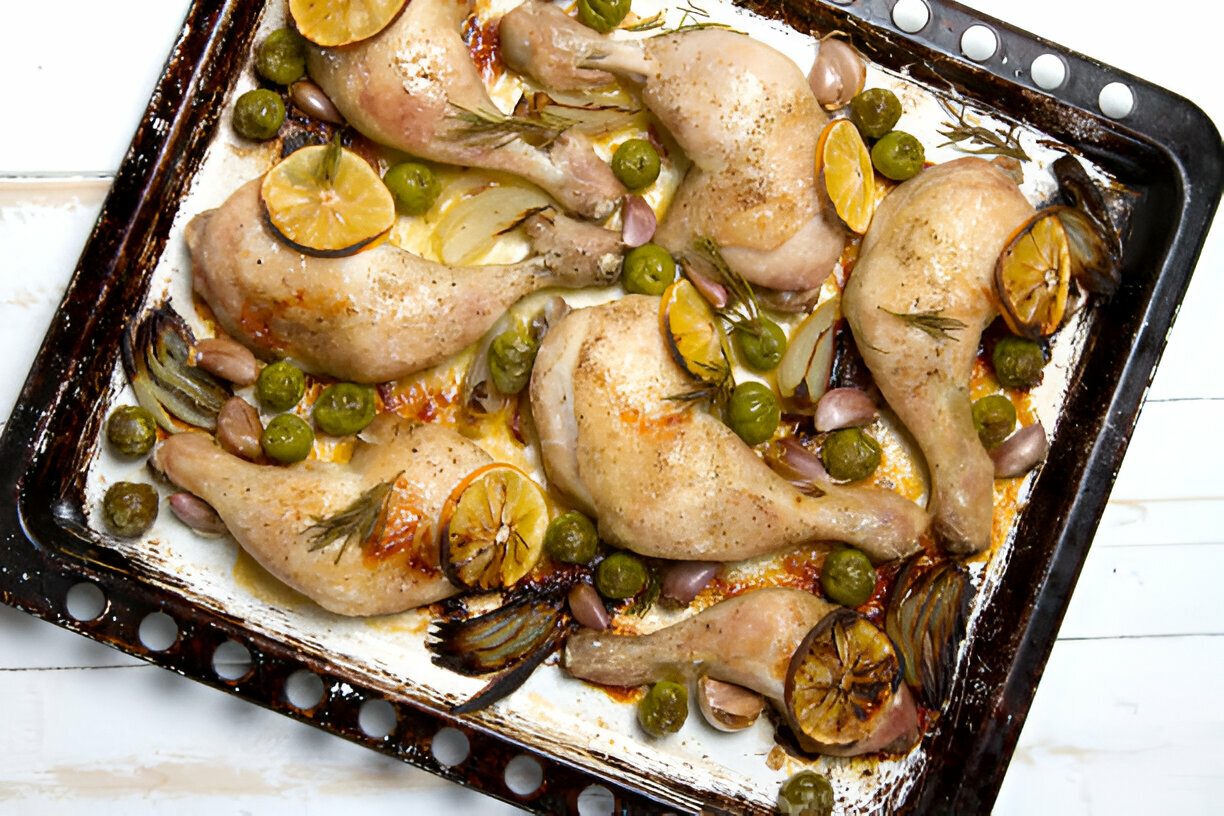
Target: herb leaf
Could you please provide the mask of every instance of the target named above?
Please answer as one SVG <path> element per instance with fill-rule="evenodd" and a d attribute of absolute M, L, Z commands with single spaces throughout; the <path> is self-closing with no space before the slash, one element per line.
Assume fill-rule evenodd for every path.
<path fill-rule="evenodd" d="M 1019 124 L 1014 124 L 1006 131 L 1001 129 L 995 130 L 969 124 L 965 118 L 967 107 L 963 102 L 959 112 L 953 109 L 951 104 L 941 99 L 940 104 L 950 115 L 956 118 L 956 123 L 942 122 L 939 134 L 948 139 L 938 147 L 953 145 L 959 151 L 976 155 L 993 155 L 1006 156 L 1021 161 L 1032 161 L 1023 149 L 1016 134 Z M 962 147 L 961 142 L 982 145 L 977 148 Z"/>
<path fill-rule="evenodd" d="M 347 507 L 329 516 L 314 516 L 315 523 L 305 529 L 310 534 L 308 551 L 314 552 L 325 548 L 337 541 L 343 542 L 335 557 L 335 564 L 339 561 L 350 544 L 356 541 L 363 546 L 377 541 L 381 536 L 386 520 L 386 506 L 393 484 L 399 479 L 398 474 L 394 479 L 378 484 L 366 491 Z"/>
<path fill-rule="evenodd" d="M 532 136 L 542 140 L 544 145 L 552 143 L 567 129 L 577 123 L 573 119 L 550 112 L 539 111 L 528 117 L 507 115 L 495 110 L 471 110 L 452 104 L 454 111 L 450 116 L 460 122 L 459 134 L 475 141 L 492 142 L 494 147 L 504 146 L 518 136 Z"/>
<path fill-rule="evenodd" d="M 969 326 L 959 319 L 941 316 L 940 310 L 909 314 L 893 312 L 878 305 L 879 309 L 905 322 L 912 327 L 920 330 L 937 340 L 957 340 L 952 336 L 951 332 L 963 330 Z"/>

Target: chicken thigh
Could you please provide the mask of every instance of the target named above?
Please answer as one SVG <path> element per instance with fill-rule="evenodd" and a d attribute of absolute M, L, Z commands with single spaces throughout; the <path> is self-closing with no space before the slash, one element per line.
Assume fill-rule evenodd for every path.
<path fill-rule="evenodd" d="M 460 116 L 463 112 L 499 116 L 459 31 L 471 8 L 471 0 L 414 0 L 390 26 L 375 37 L 346 46 L 326 49 L 307 43 L 307 70 L 352 126 L 375 142 L 427 159 L 464 166 L 489 168 L 520 175 L 544 189 L 567 209 L 598 218 L 611 212 L 625 191 L 606 162 L 596 155 L 588 138 L 569 130 L 544 147 L 533 146 L 508 129 L 492 134 L 473 134 Z"/>
<path fill-rule="evenodd" d="M 238 189 L 223 206 L 195 217 L 185 231 L 191 253 L 194 289 L 206 301 L 227 333 L 257 351 L 291 357 L 308 371 L 357 382 L 385 382 L 434 365 L 473 343 L 513 304 L 528 293 L 548 286 L 581 287 L 612 283 L 619 271 L 621 243 L 617 234 L 558 215 L 535 215 L 527 225 L 537 255 L 517 264 L 449 268 L 387 244 L 344 258 L 307 257 L 277 239 L 262 217 L 258 179 Z"/>
<path fill-rule="evenodd" d="M 458 481 L 491 460 L 484 451 L 449 428 L 436 425 L 413 425 L 385 414 L 367 428 L 348 464 L 308 461 L 285 467 L 254 464 L 223 451 L 209 436 L 199 433 L 181 433 L 164 440 L 155 452 L 154 463 L 174 484 L 200 497 L 216 510 L 239 545 L 274 576 L 331 612 L 344 615 L 376 615 L 398 612 L 442 599 L 460 591 L 446 580 L 440 567 L 436 522 L 443 503 Z M 374 540 L 346 542 L 344 535 L 324 544 L 320 521 L 369 500 L 369 490 L 390 484 L 382 509 L 383 528 Z"/>
<path fill-rule="evenodd" d="M 673 398 L 694 391 L 698 386 L 672 361 L 659 328 L 659 298 L 630 296 L 616 302 L 572 312 L 545 335 L 531 379 L 531 404 L 541 443 L 542 458 L 551 482 L 598 519 L 599 534 L 610 542 L 644 555 L 685 560 L 736 561 L 812 541 L 844 541 L 862 549 L 875 561 L 887 561 L 915 551 L 928 518 L 918 506 L 898 494 L 872 486 L 832 487 L 820 498 L 804 495 L 775 473 L 731 429 L 691 401 Z"/>
<path fill-rule="evenodd" d="M 740 33 L 718 28 L 694 29 L 637 40 L 611 40 L 579 24 L 555 6 L 530 0 L 503 17 L 499 31 L 504 61 L 548 87 L 603 84 L 614 73 L 641 84 L 642 101 L 670 132 L 693 163 L 652 240 L 675 252 L 689 249 L 697 236 L 715 241 L 730 267 L 752 283 L 780 290 L 809 290 L 821 284 L 837 262 L 844 246 L 844 232 L 816 176 L 814 158 L 820 133 L 827 120 L 800 69 L 785 55 Z"/>
<path fill-rule="evenodd" d="M 605 685 L 634 686 L 666 679 L 693 679 L 703 674 L 715 679 L 752 689 L 784 709 L 785 681 L 791 659 L 810 630 L 837 607 L 802 589 L 765 587 L 725 600 L 679 623 L 646 635 L 620 635 L 585 629 L 569 637 L 561 663 L 572 676 Z M 919 736 L 917 710 L 912 696 L 903 683 L 893 696 L 889 711 L 874 734 L 848 746 L 826 747 L 821 752 L 851 756 L 890 748 L 909 748 Z"/>
<path fill-rule="evenodd" d="M 997 315 L 993 293 L 993 270 L 1008 236 L 1034 212 L 1014 182 L 984 159 L 964 158 L 928 168 L 890 193 L 877 210 L 844 293 L 841 305 L 865 362 L 889 405 L 916 438 L 932 473 L 933 530 L 946 548 L 953 553 L 979 552 L 990 545 L 993 505 L 993 463 L 979 440 L 972 418 L 969 385 L 982 331 Z M 931 328 L 930 318 L 937 318 L 943 329 Z"/>

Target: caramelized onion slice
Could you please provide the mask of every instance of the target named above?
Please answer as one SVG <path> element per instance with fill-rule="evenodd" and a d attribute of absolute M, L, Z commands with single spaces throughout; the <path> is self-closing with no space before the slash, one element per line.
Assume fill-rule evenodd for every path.
<path fill-rule="evenodd" d="M 562 625 L 564 617 L 559 599 L 550 596 L 536 598 L 523 597 L 492 611 L 467 620 L 446 620 L 436 623 L 430 633 L 431 640 L 427 644 L 436 665 L 466 676 L 477 676 L 509 668 L 531 656 L 534 652 L 549 642 L 551 635 Z"/>
<path fill-rule="evenodd" d="M 950 692 L 957 653 L 965 636 L 969 610 L 974 593 L 967 571 L 955 562 L 945 562 L 932 566 L 923 563 L 919 555 L 908 562 L 898 575 L 886 610 L 885 629 L 903 658 L 905 681 L 919 691 L 925 704 L 934 709 L 941 708 Z"/>
<path fill-rule="evenodd" d="M 140 405 L 150 412 L 162 428 L 173 434 L 185 429 L 174 420 L 211 431 L 215 429 L 217 416 L 230 394 L 228 387 L 201 367 L 191 364 L 191 349 L 196 340 L 189 326 L 167 302 L 153 309 L 124 332 L 121 347 L 124 368 Z"/>

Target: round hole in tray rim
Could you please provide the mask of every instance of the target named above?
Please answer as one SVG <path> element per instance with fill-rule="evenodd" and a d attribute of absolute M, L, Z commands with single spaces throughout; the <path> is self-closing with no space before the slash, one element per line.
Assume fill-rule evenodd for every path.
<path fill-rule="evenodd" d="M 73 619 L 82 622 L 95 620 L 105 611 L 107 600 L 103 591 L 97 585 L 87 581 L 83 581 L 71 587 L 65 597 L 65 609 Z"/>
<path fill-rule="evenodd" d="M 138 635 L 141 644 L 152 651 L 159 652 L 170 648 L 178 640 L 179 632 L 177 623 L 169 615 L 159 611 L 151 613 L 143 618 L 139 626 Z"/>
<path fill-rule="evenodd" d="M 922 30 L 929 23 L 931 15 L 930 9 L 923 0 L 898 0 L 892 10 L 891 17 L 895 25 L 901 30 L 907 33 L 915 33 Z"/>
<path fill-rule="evenodd" d="M 431 742 L 430 750 L 435 759 L 444 766 L 451 767 L 459 765 L 467 759 L 470 754 L 470 742 L 464 733 L 453 727 L 444 727 L 435 734 Z"/>

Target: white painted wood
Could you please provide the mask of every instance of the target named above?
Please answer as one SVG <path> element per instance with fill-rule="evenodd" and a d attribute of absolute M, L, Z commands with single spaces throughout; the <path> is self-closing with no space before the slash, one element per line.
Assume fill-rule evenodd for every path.
<path fill-rule="evenodd" d="M 1218 361 L 1224 333 L 1218 313 L 1224 301 L 1224 230 L 1217 226 L 1208 240 L 1072 603 L 997 804 L 998 814 L 1216 813 L 1224 758 L 1216 733 L 1224 722 L 1224 707 L 1212 690 L 1224 667 L 1224 627 L 1215 584 L 1224 564 L 1224 455 L 1224 382 Z M 402 812 L 511 813 L 510 808 L 5 608 L 0 609 L 0 814 L 150 814 Z M 81 187 L 75 204 L 10 179 L 19 175 L 106 174 L 118 167 L 187 6 L 186 0 L 65 0 L 59 3 L 0 5 L 0 28 L 8 35 L 0 56 L 0 111 L 0 348 L 0 419 L 8 412 L 100 204 L 99 184 Z M 1224 123 L 1224 92 L 1206 57 L 1218 49 L 1207 3 L 1180 4 L 1176 23 L 1153 27 L 1153 8 L 1136 0 L 1028 0 L 970 0 L 967 4 L 1185 94 Z"/>

